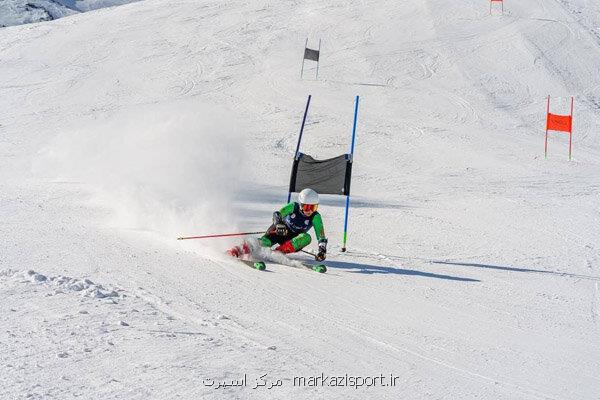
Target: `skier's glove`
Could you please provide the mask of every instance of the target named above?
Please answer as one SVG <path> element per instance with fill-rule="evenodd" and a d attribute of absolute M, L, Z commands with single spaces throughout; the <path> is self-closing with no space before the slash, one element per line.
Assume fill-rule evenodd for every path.
<path fill-rule="evenodd" d="M 273 225 L 281 224 L 282 221 L 282 217 L 280 212 L 279 211 L 275 211 L 273 214 Z"/>
<path fill-rule="evenodd" d="M 325 260 L 326 256 L 326 251 L 327 241 L 326 239 L 320 241 L 318 247 L 318 252 L 315 256 L 316 261 L 321 261 Z"/>
<path fill-rule="evenodd" d="M 279 236 L 287 236 L 288 232 L 288 229 L 286 225 L 282 223 L 277 223 L 275 226 L 275 231 L 278 237 Z"/>
<path fill-rule="evenodd" d="M 315 260 L 317 261 L 321 261 L 325 260 L 326 256 L 326 252 L 320 251 L 315 255 Z"/>

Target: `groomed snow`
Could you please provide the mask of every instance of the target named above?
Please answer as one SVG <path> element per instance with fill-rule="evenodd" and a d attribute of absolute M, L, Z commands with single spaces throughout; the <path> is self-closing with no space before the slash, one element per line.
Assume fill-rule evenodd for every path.
<path fill-rule="evenodd" d="M 506 2 L 504 16 L 481 1 L 264 1 L 237 2 L 148 0 L 45 22 L 0 28 L 0 398 L 44 398 L 163 399 L 167 398 L 514 399 L 600 399 L 600 137 L 600 5 L 586 0 Z M 344 199 L 324 195 L 320 208 L 330 242 L 326 274 L 269 263 L 263 273 L 228 259 L 223 252 L 237 240 L 175 241 L 176 236 L 265 229 L 273 211 L 283 205 L 296 141 L 308 93 L 313 96 L 301 151 L 322 159 L 349 151 L 354 96 L 361 95 L 353 173 L 348 252 L 340 253 Z M 570 95 L 575 97 L 573 160 L 568 160 L 568 135 L 551 132 L 548 159 L 543 155 L 546 97 L 551 94 L 553 113 L 568 113 Z M 310 47 L 323 40 L 318 81 L 312 63 L 306 65 L 304 81 L 299 78 L 302 48 L 308 36 Z M 337 387 L 318 384 L 320 377 L 345 376 L 373 383 L 370 387 Z"/>

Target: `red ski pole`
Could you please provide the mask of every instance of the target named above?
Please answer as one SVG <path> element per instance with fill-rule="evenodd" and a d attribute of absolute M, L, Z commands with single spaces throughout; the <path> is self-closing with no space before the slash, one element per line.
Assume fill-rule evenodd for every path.
<path fill-rule="evenodd" d="M 200 236 L 180 237 L 176 239 L 178 240 L 199 239 L 212 238 L 223 237 L 240 236 L 258 234 L 263 234 L 266 232 L 263 231 L 259 232 L 250 232 L 234 233 L 222 234 L 208 235 Z"/>

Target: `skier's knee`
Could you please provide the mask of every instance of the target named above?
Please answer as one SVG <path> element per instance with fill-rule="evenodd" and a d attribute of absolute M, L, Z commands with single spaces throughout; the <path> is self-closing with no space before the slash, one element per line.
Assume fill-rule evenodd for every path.
<path fill-rule="evenodd" d="M 300 250 L 305 247 L 309 245 L 311 242 L 311 236 L 306 233 L 302 233 L 292 239 L 293 244 L 296 251 Z"/>
<path fill-rule="evenodd" d="M 271 247 L 273 243 L 272 242 L 267 236 L 262 236 L 259 240 L 260 245 L 263 247 Z"/>

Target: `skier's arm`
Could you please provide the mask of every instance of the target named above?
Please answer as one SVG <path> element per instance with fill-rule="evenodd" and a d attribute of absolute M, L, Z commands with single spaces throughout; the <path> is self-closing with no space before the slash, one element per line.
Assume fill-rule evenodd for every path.
<path fill-rule="evenodd" d="M 292 202 L 293 203 L 289 203 L 282 207 L 279 211 L 275 211 L 273 214 L 273 224 L 276 225 L 281 223 L 284 217 L 293 213 L 294 209 L 294 203 Z"/>
<path fill-rule="evenodd" d="M 294 204 L 292 201 L 284 206 L 279 210 L 281 217 L 284 217 L 293 213 L 294 209 Z"/>
<path fill-rule="evenodd" d="M 324 241 L 326 244 L 327 240 L 325 236 L 325 233 L 321 216 L 318 212 L 316 214 L 313 219 L 313 226 L 317 240 L 320 243 Z"/>
<path fill-rule="evenodd" d="M 322 219 L 319 213 L 314 216 L 313 221 L 313 226 L 318 242 L 318 252 L 315 256 L 316 261 L 323 261 L 326 257 L 327 237 L 326 239 L 325 235 Z"/>
<path fill-rule="evenodd" d="M 284 224 L 283 219 L 286 216 L 293 213 L 294 207 L 294 203 L 289 203 L 280 209 L 281 210 L 273 212 L 273 225 L 278 236 L 286 236 L 288 232 L 288 227 Z"/>

